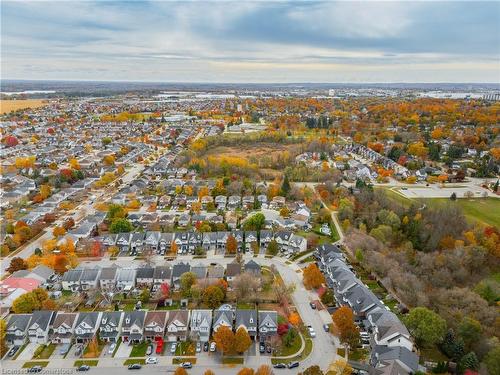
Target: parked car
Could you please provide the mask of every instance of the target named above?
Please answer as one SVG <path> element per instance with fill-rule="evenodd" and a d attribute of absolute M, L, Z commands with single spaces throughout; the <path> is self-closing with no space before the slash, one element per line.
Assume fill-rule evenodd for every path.
<path fill-rule="evenodd" d="M 82 353 L 83 349 L 83 347 L 84 346 L 80 345 L 76 348 L 75 352 L 75 356 L 79 357 Z"/>
<path fill-rule="evenodd" d="M 324 323 L 323 328 L 327 333 L 330 332 L 330 326 L 327 324 L 325 324 Z"/>
<path fill-rule="evenodd" d="M 116 347 L 116 345 L 117 344 L 113 343 L 109 346 L 108 353 L 109 354 L 113 354 Z"/>
<path fill-rule="evenodd" d="M 187 369 L 193 368 L 192 367 L 192 366 L 191 362 L 184 362 L 180 364 L 180 367 Z"/>
<path fill-rule="evenodd" d="M 210 347 L 210 352 L 215 352 L 216 350 L 216 344 L 215 342 L 211 342 Z"/>
<path fill-rule="evenodd" d="M 80 366 L 75 370 L 78 371 L 86 371 L 90 370 L 90 366 L 86 365 L 82 365 Z"/>
<path fill-rule="evenodd" d="M 316 309 L 317 307 L 315 303 L 314 302 L 310 302 L 310 306 L 312 309 Z"/>
<path fill-rule="evenodd" d="M 201 342 L 198 341 L 196 344 L 196 351 L 197 353 L 201 352 Z"/>
<path fill-rule="evenodd" d="M 266 347 L 266 351 L 267 353 L 271 353 L 272 351 L 271 345 L 269 344 L 267 344 Z"/>
<path fill-rule="evenodd" d="M 148 345 L 146 352 L 146 356 L 147 354 L 148 356 L 152 354 L 153 352 L 153 347 L 152 345 Z"/>
<path fill-rule="evenodd" d="M 260 353 L 264 353 L 265 351 L 265 347 L 264 343 L 261 342 L 259 345 L 259 351 Z"/>
<path fill-rule="evenodd" d="M 67 354 L 71 345 L 72 344 L 64 344 L 59 350 L 59 354 L 62 355 L 63 355 Z"/>
<path fill-rule="evenodd" d="M 8 353 L 8 357 L 13 357 L 19 349 L 19 346 L 15 346 L 11 348 Z"/>
<path fill-rule="evenodd" d="M 209 344 L 208 342 L 204 342 L 203 346 L 203 350 L 206 352 L 210 351 L 209 350 Z"/>
<path fill-rule="evenodd" d="M 146 364 L 156 364 L 158 363 L 158 359 L 155 357 L 147 357 L 145 361 Z"/>
<path fill-rule="evenodd" d="M 287 367 L 284 363 L 278 363 L 273 366 L 273 367 L 277 369 L 283 369 Z"/>
<path fill-rule="evenodd" d="M 170 350 L 171 355 L 172 354 L 175 354 L 177 344 L 176 343 L 172 343 Z"/>
<path fill-rule="evenodd" d="M 36 373 L 41 372 L 43 368 L 42 367 L 37 365 L 32 367 L 27 370 L 28 373 Z"/>
<path fill-rule="evenodd" d="M 128 370 L 138 370 L 142 368 L 142 365 L 138 363 L 133 363 L 135 364 L 131 364 L 128 366 Z"/>
<path fill-rule="evenodd" d="M 290 362 L 288 365 L 288 369 L 290 369 L 294 368 L 299 367 L 299 362 Z"/>

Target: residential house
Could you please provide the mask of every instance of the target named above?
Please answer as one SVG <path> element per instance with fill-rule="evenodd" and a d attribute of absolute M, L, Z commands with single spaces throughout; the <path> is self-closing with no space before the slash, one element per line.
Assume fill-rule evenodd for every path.
<path fill-rule="evenodd" d="M 57 314 L 52 325 L 52 332 L 50 335 L 50 341 L 55 344 L 68 344 L 72 342 L 76 320 L 78 314 L 74 313 L 57 312 Z"/>
<path fill-rule="evenodd" d="M 196 309 L 192 310 L 191 309 L 190 326 L 191 336 L 193 340 L 205 342 L 209 342 L 212 319 L 212 310 L 207 310 Z"/>
<path fill-rule="evenodd" d="M 141 289 L 149 289 L 153 286 L 154 280 L 154 268 L 153 268 L 149 266 L 144 266 L 146 267 L 140 267 L 136 269 L 136 288 Z"/>
<path fill-rule="evenodd" d="M 120 251 L 121 252 L 128 252 L 130 245 L 131 234 L 129 233 L 118 233 L 116 239 L 116 245 Z"/>
<path fill-rule="evenodd" d="M 231 305 L 225 304 L 221 306 L 220 305 L 219 309 L 214 310 L 214 313 L 212 327 L 214 334 L 221 326 L 225 326 L 232 330 L 233 329 L 234 313 L 234 309 Z"/>
<path fill-rule="evenodd" d="M 131 254 L 132 256 L 138 254 L 142 253 L 144 245 L 145 235 L 145 233 L 141 232 L 133 232 L 131 236 L 130 244 Z"/>
<path fill-rule="evenodd" d="M 99 279 L 100 271 L 102 271 L 98 268 L 84 268 L 80 278 L 80 289 L 84 291 L 85 291 L 97 288 L 99 283 Z"/>
<path fill-rule="evenodd" d="M 143 335 L 145 340 L 154 341 L 158 340 L 163 338 L 167 321 L 168 311 L 148 311 L 146 314 L 144 324 L 144 330 Z"/>
<path fill-rule="evenodd" d="M 49 332 L 54 320 L 56 316 L 56 311 L 42 311 L 35 311 L 32 313 L 30 322 L 28 328 L 28 338 L 30 342 L 34 343 L 43 344 L 47 344 L 49 340 Z"/>
<path fill-rule="evenodd" d="M 261 230 L 260 233 L 260 249 L 263 250 L 267 250 L 267 248 L 269 244 L 273 239 L 273 235 L 272 231 L 268 230 Z"/>
<path fill-rule="evenodd" d="M 219 264 L 212 264 L 208 266 L 207 271 L 207 279 L 210 281 L 215 281 L 224 277 L 225 270 L 223 266 Z"/>
<path fill-rule="evenodd" d="M 171 248 L 172 242 L 174 239 L 174 233 L 161 233 L 158 249 L 160 254 L 163 255 L 169 252 L 170 252 Z"/>
<path fill-rule="evenodd" d="M 189 314 L 189 310 L 171 310 L 168 315 L 166 327 L 165 332 L 165 336 L 168 341 L 186 341 L 188 336 Z"/>
<path fill-rule="evenodd" d="M 258 322 L 259 326 L 258 327 L 260 339 L 262 341 L 266 341 L 270 339 L 273 335 L 277 334 L 277 329 L 278 325 L 277 320 L 277 311 L 262 311 L 264 310 L 258 312 Z"/>
<path fill-rule="evenodd" d="M 172 268 L 168 265 L 166 266 L 159 266 L 155 267 L 153 275 L 153 291 L 155 291 L 159 289 L 161 285 L 166 283 L 170 287 L 172 283 Z"/>
<path fill-rule="evenodd" d="M 228 283 L 231 288 L 232 284 L 232 283 L 237 276 L 241 274 L 241 264 L 235 260 L 235 261 L 232 262 L 226 265 L 226 272 L 225 276 Z"/>
<path fill-rule="evenodd" d="M 258 325 L 257 314 L 256 310 L 249 310 L 237 309 L 235 315 L 235 325 L 234 327 L 236 331 L 241 327 L 245 329 L 249 335 L 253 341 L 257 336 L 258 330 Z"/>
<path fill-rule="evenodd" d="M 99 328 L 99 335 L 100 339 L 106 342 L 116 343 L 119 339 L 121 330 L 124 313 L 120 311 L 112 311 L 110 312 L 103 312 Z"/>
<path fill-rule="evenodd" d="M 116 281 L 119 269 L 116 265 L 111 265 L 113 266 L 101 268 L 101 271 L 99 279 L 99 285 L 101 290 L 104 291 L 110 291 L 114 289 L 116 285 Z"/>
<path fill-rule="evenodd" d="M 148 231 L 145 236 L 144 245 L 145 250 L 148 250 L 156 252 L 158 251 L 161 237 L 161 233 L 158 231 Z"/>
<path fill-rule="evenodd" d="M 99 326 L 102 314 L 102 312 L 80 312 L 77 319 L 75 324 L 74 331 L 75 339 L 77 343 L 87 343 L 93 339 L 97 333 Z"/>
<path fill-rule="evenodd" d="M 9 317 L 6 325 L 5 334 L 5 342 L 9 345 L 13 345 L 22 346 L 26 342 L 28 334 L 28 329 L 30 324 L 31 318 L 31 314 L 14 314 Z"/>
<path fill-rule="evenodd" d="M 127 268 L 121 268 L 119 270 L 116 282 L 116 286 L 117 290 L 125 292 L 129 292 L 130 291 L 135 287 L 136 277 L 136 271 L 135 269 Z"/>
<path fill-rule="evenodd" d="M 192 266 L 190 272 L 194 273 L 196 276 L 197 280 L 202 280 L 206 278 L 207 274 L 207 266 L 201 263 L 195 264 L 197 265 Z"/>
<path fill-rule="evenodd" d="M 190 265 L 187 263 L 182 263 L 182 262 L 174 265 L 172 269 L 172 284 L 177 291 L 180 287 L 180 279 L 183 274 L 187 272 L 190 272 Z"/>
<path fill-rule="evenodd" d="M 253 247 L 258 247 L 258 239 L 257 232 L 255 231 L 246 231 L 245 234 L 245 251 L 252 251 Z"/>
<path fill-rule="evenodd" d="M 121 335 L 122 337 L 122 341 L 128 343 L 140 343 L 143 339 L 143 334 L 146 311 L 140 310 L 136 310 L 132 311 L 128 311 L 124 312 Z"/>
<path fill-rule="evenodd" d="M 65 290 L 69 290 L 73 292 L 79 291 L 80 287 L 80 279 L 83 272 L 83 270 L 81 269 L 72 269 L 65 272 L 61 280 L 62 289 Z"/>
<path fill-rule="evenodd" d="M 244 271 L 247 272 L 248 272 L 258 277 L 262 276 L 261 275 L 261 266 L 253 260 L 249 260 L 244 266 Z"/>

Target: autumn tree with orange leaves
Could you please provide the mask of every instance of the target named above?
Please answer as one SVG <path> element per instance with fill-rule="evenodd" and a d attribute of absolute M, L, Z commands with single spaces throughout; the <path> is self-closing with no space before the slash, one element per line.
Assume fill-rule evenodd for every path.
<path fill-rule="evenodd" d="M 304 269 L 303 274 L 303 280 L 304 286 L 308 289 L 314 288 L 314 289 L 318 288 L 323 284 L 325 283 L 325 279 L 324 276 L 317 266 L 317 265 L 313 263 Z"/>

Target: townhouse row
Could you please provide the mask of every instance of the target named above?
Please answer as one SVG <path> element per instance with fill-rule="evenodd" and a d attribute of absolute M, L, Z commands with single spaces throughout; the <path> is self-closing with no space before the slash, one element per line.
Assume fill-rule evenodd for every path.
<path fill-rule="evenodd" d="M 205 232 L 207 233 L 193 232 L 163 233 L 159 231 L 153 231 L 111 234 L 103 235 L 98 239 L 104 247 L 108 248 L 112 246 L 118 247 L 121 252 L 130 252 L 133 256 L 146 250 L 155 252 L 159 254 L 164 254 L 171 251 L 172 246 L 175 242 L 179 254 L 193 254 L 197 248 L 201 248 L 206 251 L 212 250 L 217 251 L 225 251 L 229 237 L 232 236 L 236 240 L 238 252 L 244 252 L 249 251 L 256 246 L 265 251 L 272 240 L 276 241 L 281 251 L 286 252 L 293 253 L 305 251 L 307 247 L 307 240 L 303 237 L 295 234 L 291 231 L 282 231 L 274 232 L 269 230 L 251 231 L 233 230 L 235 231 Z"/>
<path fill-rule="evenodd" d="M 396 315 L 355 275 L 350 266 L 346 263 L 343 253 L 337 245 L 325 244 L 317 248 L 315 255 L 325 276 L 328 287 L 332 288 L 336 299 L 339 304 L 349 306 L 370 335 L 370 342 L 371 350 L 370 363 L 376 370 L 378 375 L 394 373 L 405 374 L 415 373 L 419 367 L 419 357 L 414 351 L 414 345 L 409 331 Z"/>
<path fill-rule="evenodd" d="M 191 340 L 206 342 L 210 339 L 211 334 L 215 333 L 220 327 L 225 326 L 235 331 L 240 328 L 245 328 L 252 340 L 266 341 L 277 334 L 277 312 L 261 310 L 246 310 L 236 309 L 230 305 L 223 305 L 214 311 L 205 309 L 147 311 L 143 310 L 99 312 L 86 312 L 74 313 L 51 311 L 36 311 L 31 314 L 15 314 L 10 316 L 6 325 L 6 342 L 10 345 L 22 345 L 27 342 L 42 344 L 54 344 L 87 343 L 96 337 L 105 342 L 116 343 L 120 338 L 123 342 L 136 343 L 144 341 L 166 341 L 171 342 Z"/>
<path fill-rule="evenodd" d="M 66 271 L 61 278 L 61 289 L 75 292 L 96 289 L 107 291 L 129 292 L 135 289 L 148 289 L 156 292 L 162 284 L 166 284 L 171 288 L 177 291 L 180 287 L 180 280 L 183 274 L 190 272 L 195 274 L 199 282 L 205 281 L 209 284 L 225 277 L 230 287 L 234 278 L 243 272 L 249 272 L 257 276 L 261 276 L 261 266 L 251 259 L 244 266 L 235 261 L 225 267 L 219 264 L 205 265 L 201 263 L 192 265 L 181 262 L 173 265 L 167 264 L 160 266 L 153 267 L 141 265 L 137 268 L 121 268 L 115 265 L 110 267 L 78 268 Z"/>

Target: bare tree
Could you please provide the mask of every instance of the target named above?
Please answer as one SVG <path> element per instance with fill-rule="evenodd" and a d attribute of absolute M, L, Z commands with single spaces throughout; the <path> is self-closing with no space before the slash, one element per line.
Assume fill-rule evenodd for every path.
<path fill-rule="evenodd" d="M 261 287 L 261 279 L 253 274 L 249 272 L 243 272 L 234 279 L 233 284 L 233 288 L 237 299 L 243 301 L 254 300 L 256 295 L 255 291 Z"/>

